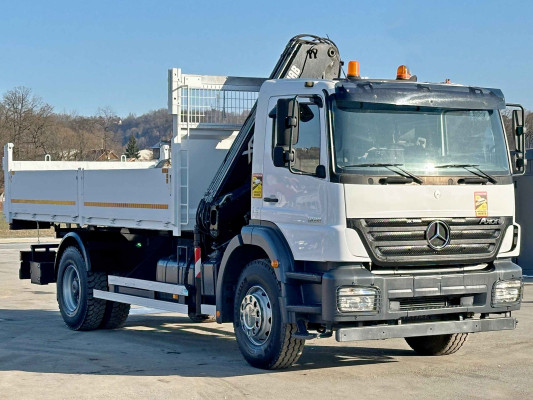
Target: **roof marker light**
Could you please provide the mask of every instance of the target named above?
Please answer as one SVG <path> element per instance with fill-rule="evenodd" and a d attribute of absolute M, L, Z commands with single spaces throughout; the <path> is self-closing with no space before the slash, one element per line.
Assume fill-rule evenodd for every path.
<path fill-rule="evenodd" d="M 411 74 L 407 66 L 403 65 L 400 65 L 397 70 L 397 74 L 396 79 L 399 80 L 408 80 L 411 78 Z"/>
<path fill-rule="evenodd" d="M 349 61 L 348 66 L 348 70 L 347 77 L 350 78 L 358 78 L 360 77 L 359 72 L 359 65 L 358 61 Z"/>

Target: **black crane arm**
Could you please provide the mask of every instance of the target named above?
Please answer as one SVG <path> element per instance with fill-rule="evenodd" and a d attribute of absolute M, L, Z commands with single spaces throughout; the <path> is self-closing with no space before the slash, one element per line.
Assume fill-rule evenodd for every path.
<path fill-rule="evenodd" d="M 236 201 L 236 197 L 243 197 L 250 192 L 243 190 L 243 186 L 250 183 L 243 180 L 243 174 L 234 172 L 240 170 L 239 163 L 243 154 L 252 147 L 256 107 L 255 103 L 241 128 L 226 156 L 224 161 L 219 168 L 198 207 L 196 221 L 197 228 L 201 233 L 209 235 L 216 241 L 221 240 L 239 226 L 229 223 L 220 224 L 220 217 L 223 213 L 221 209 Z M 289 41 L 268 79 L 290 79 L 303 78 L 332 80 L 340 77 L 342 64 L 337 46 L 328 38 L 324 38 L 314 35 L 302 34 L 294 37 Z M 223 221 L 229 220 L 233 217 L 228 215 Z M 234 203 L 232 207 L 237 208 Z M 244 178 L 249 180 L 249 176 Z"/>

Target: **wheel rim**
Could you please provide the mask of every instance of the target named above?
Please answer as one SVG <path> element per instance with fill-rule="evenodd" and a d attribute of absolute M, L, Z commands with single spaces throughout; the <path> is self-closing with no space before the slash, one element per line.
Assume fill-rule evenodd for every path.
<path fill-rule="evenodd" d="M 63 277 L 62 287 L 63 301 L 65 312 L 70 316 L 74 315 L 77 310 L 79 306 L 80 300 L 80 281 L 77 269 L 75 268 L 73 264 L 69 264 L 66 268 Z"/>
<path fill-rule="evenodd" d="M 270 334 L 272 326 L 272 309 L 270 300 L 265 290 L 259 286 L 253 286 L 248 291 L 241 302 L 240 309 L 240 324 L 248 339 L 255 345 L 261 345 L 266 342 Z"/>

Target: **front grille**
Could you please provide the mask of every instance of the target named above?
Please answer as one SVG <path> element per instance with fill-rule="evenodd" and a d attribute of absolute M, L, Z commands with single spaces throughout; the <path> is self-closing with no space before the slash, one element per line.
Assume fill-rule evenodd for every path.
<path fill-rule="evenodd" d="M 451 298 L 439 296 L 427 297 L 398 299 L 394 301 L 399 301 L 399 311 L 407 311 L 426 310 L 446 308 L 455 307 L 460 307 L 460 298 Z"/>
<path fill-rule="evenodd" d="M 412 256 L 429 255 L 440 255 L 463 254 L 471 254 L 490 253 L 494 246 L 491 244 L 460 244 L 456 245 L 449 245 L 441 250 L 435 250 L 426 245 L 424 246 L 379 246 L 375 249 L 382 255 L 394 255 L 403 256 L 408 255 Z"/>
<path fill-rule="evenodd" d="M 370 233 L 372 239 L 378 241 L 393 241 L 416 240 L 425 240 L 425 231 L 398 232 L 376 231 Z M 451 231 L 451 239 L 484 239 L 497 238 L 499 234 L 499 229 L 486 230 L 472 229 L 471 230 Z"/>
<path fill-rule="evenodd" d="M 491 217 L 490 222 L 497 220 L 498 224 L 483 224 L 488 220 L 480 218 L 402 218 L 380 219 L 347 219 L 347 226 L 358 232 L 374 263 L 378 266 L 387 266 L 443 264 L 464 264 L 474 262 L 489 262 L 494 259 L 500 246 L 505 231 L 512 221 L 511 217 Z M 429 245 L 426 230 L 432 221 L 443 221 L 449 228 L 449 243 L 441 249 L 434 249 Z"/>

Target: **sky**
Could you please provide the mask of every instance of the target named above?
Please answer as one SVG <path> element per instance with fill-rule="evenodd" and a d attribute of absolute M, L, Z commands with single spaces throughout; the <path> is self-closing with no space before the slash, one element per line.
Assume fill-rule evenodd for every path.
<path fill-rule="evenodd" d="M 289 39 L 296 34 L 305 33 L 329 37 L 338 45 L 343 61 L 359 60 L 361 75 L 373 78 L 394 78 L 397 66 L 405 63 L 420 81 L 443 81 L 446 77 L 457 83 L 503 89 L 507 102 L 520 103 L 533 111 L 533 1 L 412 1 L 408 0 L 396 1 L 276 1 L 176 1 L 49 1 L 0 0 L 0 95 L 17 86 L 29 87 L 59 112 L 74 112 L 81 115 L 92 115 L 101 107 L 109 106 L 119 115 L 140 114 L 167 106 L 167 69 L 178 66 L 184 73 L 265 77 L 269 75 Z"/>

